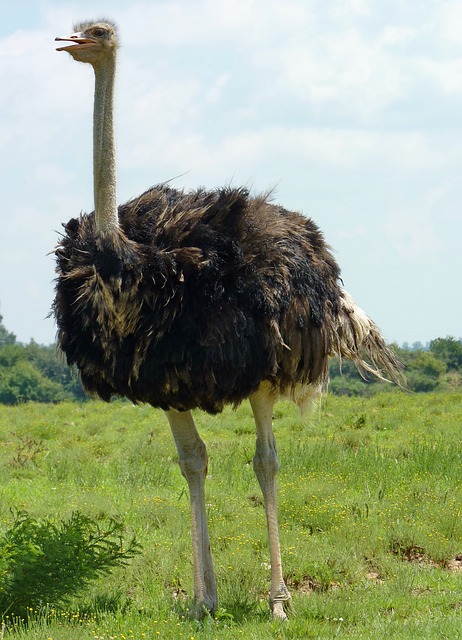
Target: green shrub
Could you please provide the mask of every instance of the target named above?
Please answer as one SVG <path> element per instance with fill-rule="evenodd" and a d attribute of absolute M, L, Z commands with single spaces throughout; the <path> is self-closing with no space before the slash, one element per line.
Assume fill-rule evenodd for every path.
<path fill-rule="evenodd" d="M 47 378 L 31 363 L 24 360 L 20 360 L 9 368 L 0 368 L 0 402 L 4 404 L 16 404 L 27 401 L 58 402 L 64 400 L 68 395 L 60 385 Z"/>
<path fill-rule="evenodd" d="M 125 564 L 127 560 L 139 552 L 139 546 L 134 537 L 126 543 L 123 538 L 123 524 L 111 518 L 102 526 L 80 512 L 73 513 L 68 520 L 64 520 L 56 524 L 46 519 L 36 519 L 23 512 L 17 512 L 13 526 L 0 537 L 0 618 L 4 618 L 7 614 L 26 618 L 29 610 L 38 610 L 46 605 L 55 606 L 80 591 L 90 582 L 102 574 L 107 574 L 116 566 Z"/>

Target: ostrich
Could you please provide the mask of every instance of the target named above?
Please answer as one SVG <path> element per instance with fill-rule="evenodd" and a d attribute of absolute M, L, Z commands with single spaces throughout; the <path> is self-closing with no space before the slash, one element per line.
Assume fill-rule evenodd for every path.
<path fill-rule="evenodd" d="M 272 426 L 272 408 L 278 397 L 287 397 L 303 408 L 326 387 L 329 355 L 351 358 L 360 370 L 400 382 L 399 363 L 374 324 L 340 285 L 340 271 L 318 227 L 308 218 L 269 202 L 268 198 L 251 196 L 244 187 L 184 192 L 161 183 L 117 208 L 116 199 L 116 174 L 113 120 L 113 95 L 118 39 L 117 26 L 108 20 L 75 24 L 73 35 L 55 38 L 68 43 L 56 49 L 93 66 L 95 77 L 94 112 L 94 212 L 69 220 L 56 249 L 57 275 L 53 312 L 57 323 L 57 340 L 70 365 L 77 365 L 85 391 L 108 402 L 114 396 L 123 396 L 136 403 L 148 403 L 165 411 L 176 444 L 181 471 L 189 486 L 194 577 L 193 615 L 199 618 L 217 610 L 217 593 L 207 525 L 204 490 L 207 467 L 207 450 L 194 424 L 191 410 L 198 408 L 213 414 L 221 411 L 226 403 L 236 406 L 248 397 L 256 424 L 256 451 L 252 462 L 263 495 L 267 522 L 271 570 L 270 605 L 274 619 L 286 619 L 290 595 L 283 578 L 277 517 L 276 476 L 279 466 Z"/>

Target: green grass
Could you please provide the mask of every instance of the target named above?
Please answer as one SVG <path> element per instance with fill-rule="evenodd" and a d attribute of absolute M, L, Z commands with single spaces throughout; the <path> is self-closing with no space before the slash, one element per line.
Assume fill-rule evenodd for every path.
<path fill-rule="evenodd" d="M 25 510 L 35 517 L 65 519 L 78 510 L 97 520 L 112 516 L 123 519 L 129 536 L 135 532 L 144 552 L 108 577 L 102 578 L 64 609 L 30 613 L 30 621 L 5 630 L 5 637 L 47 640 L 156 638 L 196 640 L 328 638 L 393 639 L 462 639 L 462 538 L 462 460 L 461 437 L 462 397 L 460 393 L 411 395 L 390 391 L 368 399 L 326 398 L 312 414 L 301 418 L 295 408 L 283 403 L 276 406 L 274 423 L 281 466 L 278 481 L 284 571 L 291 589 L 296 614 L 287 625 L 270 621 L 268 612 L 269 560 L 264 512 L 257 482 L 253 473 L 254 432 L 249 405 L 213 418 L 198 412 L 196 423 L 208 447 L 210 462 L 207 499 L 220 602 L 217 618 L 200 623 L 185 620 L 183 614 L 193 593 L 187 490 L 177 464 L 176 453 L 164 414 L 147 407 L 134 407 L 126 402 L 46 405 L 0 406 L 0 531 L 12 523 L 11 508 Z"/>

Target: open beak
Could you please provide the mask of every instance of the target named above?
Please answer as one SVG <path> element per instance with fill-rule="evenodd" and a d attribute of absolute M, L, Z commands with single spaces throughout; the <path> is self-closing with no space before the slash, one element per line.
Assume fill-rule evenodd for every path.
<path fill-rule="evenodd" d="M 82 49 L 97 45 L 94 40 L 84 37 L 79 32 L 68 37 L 56 37 L 54 41 L 63 41 L 70 42 L 73 44 L 61 47 L 60 47 L 55 50 L 59 51 L 69 51 L 72 49 Z"/>

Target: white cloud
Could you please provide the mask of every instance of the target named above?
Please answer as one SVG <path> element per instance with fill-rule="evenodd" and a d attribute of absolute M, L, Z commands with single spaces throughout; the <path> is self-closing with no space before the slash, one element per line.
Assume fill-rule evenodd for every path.
<path fill-rule="evenodd" d="M 347 240 L 360 239 L 362 240 L 368 236 L 368 232 L 367 227 L 363 224 L 359 225 L 356 225 L 348 229 L 342 228 L 338 230 L 337 235 L 339 238 L 343 238 Z"/>
<path fill-rule="evenodd" d="M 455 49 L 461 51 L 462 47 L 461 32 L 462 34 L 462 5 L 460 0 L 454 0 L 456 1 L 443 2 L 440 9 L 439 22 L 441 30 L 442 42 L 445 49 L 449 45 Z"/>
<path fill-rule="evenodd" d="M 438 264 L 444 247 L 441 235 L 441 227 L 444 219 L 439 206 L 447 193 L 446 188 L 440 187 L 428 190 L 427 188 L 414 205 L 396 209 L 391 212 L 389 220 L 385 226 L 389 241 L 399 256 L 406 264 L 417 263 L 422 259 L 427 264 Z"/>
<path fill-rule="evenodd" d="M 328 10 L 329 15 L 336 20 L 344 20 L 352 17 L 352 16 L 364 16 L 369 14 L 371 10 L 370 4 L 370 0 L 337 0 Z"/>
<path fill-rule="evenodd" d="M 432 80 L 440 85 L 444 92 L 450 95 L 458 95 L 462 98 L 462 55 L 461 57 L 449 60 L 437 60 L 425 59 L 421 61 L 420 66 L 421 70 Z"/>
<path fill-rule="evenodd" d="M 171 0 L 166 2 L 146 3 L 133 5 L 119 12 L 121 22 L 127 26 L 123 41 L 131 46 L 144 48 L 154 43 L 174 48 L 189 46 L 232 45 L 248 49 L 265 42 L 276 41 L 292 30 L 299 30 L 315 12 L 315 2 L 307 0 L 288 0 L 284 3 L 264 0 L 223 0 L 219 2 L 212 0 Z M 144 21 L 138 20 L 141 13 Z"/>
<path fill-rule="evenodd" d="M 219 102 L 222 96 L 223 90 L 228 82 L 229 78 L 229 74 L 225 73 L 221 73 L 213 82 L 213 83 L 206 92 L 205 98 L 207 102 L 214 103 Z"/>
<path fill-rule="evenodd" d="M 311 32 L 305 40 L 294 44 L 279 43 L 279 46 L 256 52 L 257 64 L 274 72 L 278 90 L 290 100 L 294 97 L 321 108 L 333 109 L 336 115 L 344 120 L 352 117 L 365 124 L 375 123 L 387 107 L 406 97 L 415 82 L 408 61 L 404 62 L 402 53 L 393 49 L 392 45 L 406 37 L 396 29 L 387 28 L 380 38 L 367 37 L 358 27 L 335 30 L 331 28 L 326 32 Z"/>
<path fill-rule="evenodd" d="M 361 130 L 338 130 L 279 127 L 269 127 L 254 131 L 244 131 L 236 135 L 222 138 L 217 145 L 211 145 L 202 137 L 184 138 L 178 141 L 178 147 L 170 147 L 167 152 L 170 161 L 181 163 L 184 144 L 188 148 L 187 157 L 194 158 L 194 164 L 205 172 L 218 164 L 233 166 L 257 166 L 278 162 L 280 167 L 284 167 L 294 157 L 310 166 L 317 167 L 321 170 L 328 167 L 360 170 L 361 166 L 373 167 L 378 171 L 387 171 L 416 173 L 420 170 L 430 170 L 443 167 L 446 159 L 443 152 L 432 149 L 427 138 L 423 134 L 406 132 L 398 133 L 376 132 L 372 133 Z"/>

